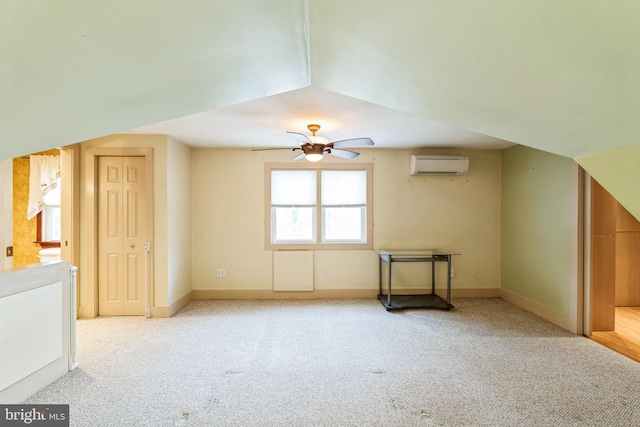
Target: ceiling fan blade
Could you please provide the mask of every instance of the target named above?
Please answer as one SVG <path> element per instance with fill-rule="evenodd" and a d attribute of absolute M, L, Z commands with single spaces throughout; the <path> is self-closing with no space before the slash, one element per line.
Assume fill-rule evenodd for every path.
<path fill-rule="evenodd" d="M 348 139 L 336 141 L 329 144 L 327 144 L 335 148 L 348 148 L 363 147 L 370 146 L 374 145 L 374 141 L 369 138 L 355 138 L 351 139 Z"/>
<path fill-rule="evenodd" d="M 303 134 L 295 132 L 287 131 L 286 133 L 292 136 L 297 141 L 301 144 L 304 144 L 313 143 L 308 137 Z"/>
<path fill-rule="evenodd" d="M 329 154 L 335 155 L 335 156 L 347 159 L 352 159 L 360 155 L 358 154 L 360 153 L 354 151 L 337 149 L 330 149 Z"/>
<path fill-rule="evenodd" d="M 261 151 L 280 150 L 298 150 L 301 148 L 295 147 L 278 147 L 276 148 L 258 148 L 250 150 L 252 151 Z"/>
<path fill-rule="evenodd" d="M 304 158 L 305 157 L 305 153 L 304 152 L 300 154 L 291 159 L 292 160 L 299 160 Z"/>

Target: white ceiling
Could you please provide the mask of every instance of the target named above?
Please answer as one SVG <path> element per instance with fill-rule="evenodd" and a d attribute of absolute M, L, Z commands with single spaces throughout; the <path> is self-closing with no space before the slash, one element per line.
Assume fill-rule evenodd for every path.
<path fill-rule="evenodd" d="M 288 92 L 138 128 L 123 133 L 150 134 L 166 134 L 193 147 L 247 147 L 251 148 L 284 147 L 294 147 L 298 143 L 284 131 L 291 131 L 308 134 L 307 125 L 313 123 L 322 125 L 318 135 L 325 136 L 331 141 L 360 137 L 370 137 L 378 148 L 448 147 L 484 149 L 503 149 L 514 145 L 513 143 L 381 106 L 314 87 L 308 87 Z"/>

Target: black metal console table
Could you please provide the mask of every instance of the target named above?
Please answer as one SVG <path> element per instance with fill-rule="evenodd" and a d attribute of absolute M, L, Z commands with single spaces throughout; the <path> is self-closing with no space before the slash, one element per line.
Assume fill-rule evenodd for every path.
<path fill-rule="evenodd" d="M 439 250 L 378 250 L 379 256 L 379 291 L 378 298 L 387 311 L 411 308 L 433 308 L 449 310 L 454 307 L 451 303 L 451 259 L 454 254 Z M 397 295 L 392 295 L 392 265 L 396 262 L 429 262 L 432 264 L 431 273 L 431 294 Z M 435 294 L 435 262 L 447 262 L 447 275 L 446 300 Z M 388 263 L 387 274 L 387 294 L 382 294 L 383 270 L 383 262 Z"/>

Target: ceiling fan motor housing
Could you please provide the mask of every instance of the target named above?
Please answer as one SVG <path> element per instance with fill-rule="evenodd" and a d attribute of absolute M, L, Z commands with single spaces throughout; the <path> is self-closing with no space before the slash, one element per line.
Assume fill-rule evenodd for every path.
<path fill-rule="evenodd" d="M 325 150 L 325 148 L 324 144 L 306 144 L 302 146 L 302 148 L 305 154 L 320 154 L 322 155 Z"/>

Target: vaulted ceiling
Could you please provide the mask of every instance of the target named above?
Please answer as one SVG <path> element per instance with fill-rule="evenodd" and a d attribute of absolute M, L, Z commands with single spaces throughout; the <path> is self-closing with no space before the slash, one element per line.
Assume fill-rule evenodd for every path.
<path fill-rule="evenodd" d="M 0 158 L 7 158 L 115 133 L 134 131 L 170 132 L 218 123 L 233 123 L 235 127 L 209 126 L 209 133 L 181 136 L 192 145 L 281 145 L 284 130 L 305 131 L 302 127 L 315 118 L 325 120 L 327 131 L 337 138 L 379 135 L 380 146 L 462 146 L 502 148 L 516 143 L 576 159 L 633 213 L 640 214 L 640 199 L 634 187 L 640 177 L 640 157 L 640 3 L 627 1 L 587 2 L 581 0 L 549 1 L 509 0 L 397 0 L 389 3 L 358 0 L 186 0 L 181 2 L 151 0 L 95 2 L 64 0 L 37 2 L 10 0 L 0 2 Z M 631 170 L 620 170 L 621 160 Z"/>

